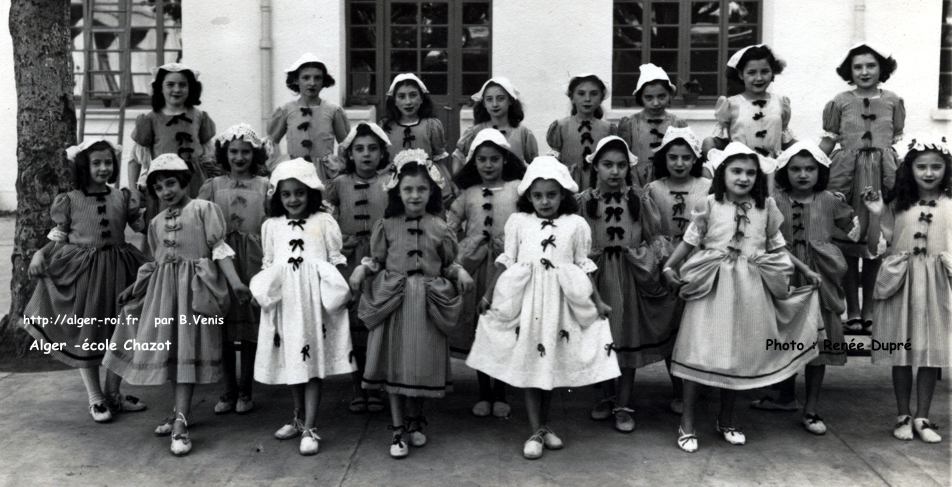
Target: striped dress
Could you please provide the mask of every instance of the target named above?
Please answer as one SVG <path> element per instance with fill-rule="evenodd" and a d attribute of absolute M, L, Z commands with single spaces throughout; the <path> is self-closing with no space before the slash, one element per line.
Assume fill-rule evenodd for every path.
<path fill-rule="evenodd" d="M 40 277 L 34 292 L 24 311 L 24 327 L 38 343 L 66 343 L 65 349 L 52 351 L 53 356 L 67 365 L 81 368 L 99 366 L 104 356 L 103 350 L 82 350 L 81 344 L 102 345 L 112 336 L 115 325 L 108 321 L 120 315 L 116 302 L 120 293 L 135 280 L 137 269 L 147 260 L 143 254 L 125 241 L 124 231 L 127 224 L 138 232 L 145 226 L 139 215 L 139 201 L 127 190 L 108 189 L 103 193 L 90 193 L 79 189 L 57 195 L 50 210 L 51 218 L 56 225 L 49 235 L 51 251 L 46 255 L 47 267 L 45 275 Z M 95 323 L 77 326 L 74 318 L 94 319 Z M 62 322 L 69 317 L 70 323 Z"/>
<path fill-rule="evenodd" d="M 450 360 L 446 334 L 457 324 L 462 300 L 452 282 L 444 276 L 456 259 L 457 245 L 455 235 L 440 217 L 426 214 L 419 217 L 398 216 L 376 221 L 371 235 L 370 256 L 363 263 L 376 272 L 370 289 L 362 295 L 359 306 L 359 317 L 370 330 L 367 347 L 367 359 L 362 385 L 366 389 L 381 389 L 393 394 L 418 397 L 443 397 L 451 387 Z"/>
<path fill-rule="evenodd" d="M 388 136 L 392 144 L 390 149 L 392 156 L 405 149 L 423 149 L 436 164 L 446 183 L 442 192 L 444 207 L 454 198 L 458 191 L 453 182 L 449 169 L 450 163 L 444 126 L 438 118 L 431 117 L 419 119 L 415 124 L 404 125 L 396 121 L 381 120 L 380 124 Z"/>
<path fill-rule="evenodd" d="M 691 221 L 692 211 L 705 201 L 711 186 L 711 180 L 703 177 L 694 177 L 685 186 L 675 186 L 669 178 L 663 178 L 650 182 L 645 188 L 645 193 L 657 208 L 660 214 L 660 233 L 668 238 L 673 248 L 679 244 Z"/>
<path fill-rule="evenodd" d="M 595 186 L 596 179 L 591 165 L 584 160 L 586 156 L 592 153 L 598 142 L 603 138 L 616 133 L 616 126 L 602 119 L 581 120 L 574 115 L 552 122 L 547 130 L 546 139 L 547 143 L 557 154 L 558 159 L 567 166 L 575 181 L 581 190 Z"/>
<path fill-rule="evenodd" d="M 132 289 L 133 299 L 122 309 L 120 322 L 112 338 L 117 349 L 107 352 L 103 364 L 133 385 L 159 385 L 170 380 L 177 383 L 215 383 L 221 378 L 221 354 L 223 317 L 230 304 L 228 283 L 214 260 L 234 257 L 234 252 L 225 242 L 226 222 L 217 204 L 202 200 L 191 200 L 182 206 L 165 209 L 150 222 L 148 236 L 149 248 L 154 249 L 155 261 L 142 265 Z M 135 348 L 135 344 L 148 348 Z"/>
<path fill-rule="evenodd" d="M 322 99 L 318 105 L 309 105 L 301 98 L 277 108 L 273 113 L 267 127 L 268 134 L 276 143 L 286 136 L 287 155 L 291 158 L 303 158 L 315 164 L 319 176 L 322 181 L 327 181 L 337 175 L 340 168 L 327 158 L 334 152 L 335 142 L 343 141 L 350 129 L 344 110 L 340 106 Z M 278 160 L 269 161 L 269 169 L 273 170 Z"/>
<path fill-rule="evenodd" d="M 676 300 L 659 281 L 661 263 L 658 246 L 652 246 L 651 242 L 658 229 L 659 216 L 654 206 L 641 205 L 638 219 L 634 219 L 628 208 L 629 197 L 639 198 L 637 194 L 626 190 L 616 193 L 608 193 L 589 189 L 579 195 L 580 212 L 592 229 L 592 249 L 590 256 L 599 269 L 593 274 L 601 297 L 612 309 L 608 316 L 615 350 L 620 368 L 639 368 L 670 357 L 677 334 L 678 323 L 672 320 Z M 594 212 L 590 214 L 589 205 L 594 205 Z"/>
<path fill-rule="evenodd" d="M 644 187 L 655 178 L 652 160 L 654 152 L 661 144 L 662 139 L 668 127 L 683 127 L 687 124 L 676 116 L 668 112 L 658 118 L 650 118 L 643 110 L 631 116 L 623 118 L 618 123 L 618 134 L 629 146 L 631 151 L 638 159 L 638 163 L 633 174 L 638 185 Z"/>
<path fill-rule="evenodd" d="M 846 271 L 846 262 L 842 252 L 832 241 L 832 236 L 837 230 L 845 234 L 853 231 L 853 211 L 848 205 L 827 191 L 814 193 L 813 202 L 801 203 L 794 200 L 784 191 L 778 189 L 773 196 L 784 218 L 781 229 L 788 250 L 823 278 L 819 288 L 824 328 L 819 334 L 819 355 L 810 365 L 844 365 L 847 359 L 844 336 L 840 316 L 845 310 L 845 294 L 841 284 Z M 795 271 L 791 281 L 792 286 L 804 286 L 810 284 L 801 273 Z"/>
<path fill-rule="evenodd" d="M 683 241 L 698 248 L 680 269 L 681 278 L 687 282 L 680 288 L 680 295 L 686 302 L 674 351 L 671 371 L 674 376 L 711 386 L 739 390 L 761 387 L 785 380 L 818 355 L 816 346 L 817 332 L 822 326 L 818 293 L 809 286 L 788 290 L 789 279 L 794 270 L 793 263 L 785 253 L 772 253 L 786 244 L 780 229 L 783 218 L 774 200 L 768 197 L 763 209 L 756 208 L 751 202 L 716 201 L 713 194 L 698 208 Z"/>
<path fill-rule="evenodd" d="M 878 320 L 872 330 L 873 345 L 872 362 L 900 366 L 929 367 L 952 367 L 952 355 L 950 351 L 950 338 L 952 334 L 952 261 L 952 200 L 947 195 L 932 201 L 921 201 L 905 211 L 897 213 L 887 210 L 883 220 L 883 233 L 890 245 L 879 271 L 874 292 L 874 315 Z M 909 343 L 910 349 L 888 350 L 875 350 L 876 343 L 887 346 Z"/>
<path fill-rule="evenodd" d="M 788 127 L 791 117 L 791 105 L 789 97 L 766 92 L 766 99 L 750 100 L 743 94 L 726 97 L 722 96 L 716 101 L 715 112 L 716 124 L 712 135 L 717 138 L 740 142 L 764 156 L 777 158 L 782 151 L 782 145 L 793 140 L 793 136 Z"/>

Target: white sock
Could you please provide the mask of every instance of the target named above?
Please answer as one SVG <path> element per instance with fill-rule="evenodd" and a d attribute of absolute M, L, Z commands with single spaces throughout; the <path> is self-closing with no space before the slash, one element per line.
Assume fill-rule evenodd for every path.
<path fill-rule="evenodd" d="M 100 383 L 99 370 L 98 366 L 79 369 L 82 379 L 88 395 L 89 404 L 92 405 L 104 402 L 104 398 Z"/>

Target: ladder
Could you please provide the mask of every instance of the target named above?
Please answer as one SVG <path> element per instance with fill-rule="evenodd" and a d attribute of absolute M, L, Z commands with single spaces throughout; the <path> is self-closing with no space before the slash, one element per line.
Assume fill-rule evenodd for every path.
<path fill-rule="evenodd" d="M 82 90 L 79 125 L 78 129 L 80 142 L 87 137 L 114 138 L 116 144 L 122 145 L 123 139 L 126 107 L 131 93 L 131 52 L 130 45 L 131 23 L 131 0 L 85 0 L 83 14 L 83 45 L 84 72 L 82 76 Z M 89 116 L 100 116 L 115 119 L 104 129 L 89 132 L 88 121 Z M 108 25 L 102 23 L 102 19 L 115 19 Z M 117 57 L 119 66 L 111 65 Z"/>

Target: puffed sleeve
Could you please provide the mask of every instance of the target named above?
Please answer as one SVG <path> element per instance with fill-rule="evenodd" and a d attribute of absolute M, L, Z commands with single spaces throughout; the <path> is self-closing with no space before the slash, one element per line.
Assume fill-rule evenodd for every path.
<path fill-rule="evenodd" d="M 458 161 L 460 166 L 465 164 L 470 145 L 475 137 L 476 133 L 476 127 L 473 126 L 466 129 L 457 141 L 456 147 L 452 156 Z"/>
<path fill-rule="evenodd" d="M 902 138 L 905 124 L 906 112 L 903 99 L 898 97 L 893 107 L 893 144 L 898 143 Z"/>
<path fill-rule="evenodd" d="M 712 134 L 713 137 L 729 140 L 731 138 L 730 129 L 732 118 L 732 110 L 730 100 L 724 96 L 720 96 L 717 100 L 715 106 L 715 118 L 716 122 Z"/>
<path fill-rule="evenodd" d="M 325 182 L 324 200 L 328 202 L 336 207 L 340 207 L 340 189 L 341 179 L 345 176 L 340 175 L 330 180 Z"/>
<path fill-rule="evenodd" d="M 201 206 L 200 215 L 204 224 L 204 230 L 206 243 L 212 251 L 212 260 L 219 260 L 232 257 L 236 254 L 233 250 L 224 240 L 226 228 L 226 223 L 222 211 L 218 205 L 210 202 Z"/>
<path fill-rule="evenodd" d="M 559 158 L 563 145 L 563 141 L 561 131 L 560 121 L 556 120 L 551 123 L 547 130 L 546 137 L 546 142 L 552 150 L 555 157 Z"/>
<path fill-rule="evenodd" d="M 617 135 L 621 138 L 630 146 L 634 145 L 633 134 L 633 129 L 632 127 L 634 116 L 622 118 L 618 123 L 618 133 Z"/>
<path fill-rule="evenodd" d="M 536 138 L 531 130 L 526 126 L 523 135 L 524 162 L 527 164 L 531 163 L 533 159 L 539 155 L 539 150 Z"/>
<path fill-rule="evenodd" d="M 140 166 L 140 170 L 136 185 L 139 187 L 145 188 L 146 185 L 147 175 L 152 159 L 151 148 L 134 142 L 132 145 L 129 161 L 136 161 Z"/>
<path fill-rule="evenodd" d="M 450 156 L 446 149 L 446 144 L 444 128 L 441 121 L 435 118 L 429 118 L 427 125 L 427 134 L 432 150 L 431 157 L 433 161 L 439 161 Z"/>
<path fill-rule="evenodd" d="M 466 192 L 464 191 L 452 202 L 446 215 L 446 221 L 449 228 L 454 234 L 459 232 L 462 230 L 463 222 L 466 221 Z"/>
<path fill-rule="evenodd" d="M 580 216 L 576 216 L 577 226 L 573 235 L 573 239 L 574 263 L 580 267 L 586 273 L 591 273 L 597 271 L 597 266 L 589 257 L 592 246 L 592 240 L 591 229 L 587 222 Z"/>
<path fill-rule="evenodd" d="M 695 247 L 700 245 L 707 232 L 711 201 L 712 201 L 710 196 L 698 203 L 696 207 L 692 210 L 692 217 L 689 225 L 682 238 L 683 241 Z"/>
<path fill-rule="evenodd" d="M 460 264 L 454 264 L 458 253 L 458 242 L 455 233 L 447 226 L 443 226 L 443 234 L 440 244 L 439 254 L 441 258 L 441 266 L 444 270 L 444 276 L 451 278 L 455 278 Z"/>
<path fill-rule="evenodd" d="M 201 111 L 200 116 L 201 121 L 198 134 L 199 142 L 203 145 L 207 144 L 214 136 L 216 132 L 216 126 L 214 122 L 207 112 Z"/>
<path fill-rule="evenodd" d="M 273 218 L 269 218 L 263 222 L 261 229 L 261 239 L 263 255 L 262 260 L 262 270 L 266 269 L 272 266 L 274 258 L 274 248 L 272 232 Z"/>
<path fill-rule="evenodd" d="M 641 190 L 640 201 L 640 212 L 639 219 L 641 220 L 643 232 L 643 240 L 650 242 L 654 238 L 662 235 L 661 212 L 653 198 L 650 195 L 648 188 Z"/>
<path fill-rule="evenodd" d="M 766 245 L 766 250 L 770 252 L 786 246 L 786 242 L 780 230 L 781 225 L 784 219 L 782 213 L 777 206 L 775 201 L 772 197 L 768 197 L 765 202 L 767 214 L 766 231 L 767 240 Z"/>
<path fill-rule="evenodd" d="M 197 199 L 200 199 L 208 201 L 214 201 L 214 192 L 213 179 L 215 178 L 205 179 L 197 195 Z"/>
<path fill-rule="evenodd" d="M 144 114 L 141 114 L 137 117 L 133 131 L 130 138 L 136 143 L 143 146 L 151 148 L 155 142 L 155 135 L 152 123 L 152 117 L 149 116 L 149 112 Z"/>
<path fill-rule="evenodd" d="M 838 142 L 840 138 L 841 124 L 841 109 L 835 99 L 830 101 L 825 105 L 822 116 L 823 137 L 827 137 L 835 142 Z"/>
<path fill-rule="evenodd" d="M 57 242 L 68 242 L 68 235 L 71 230 L 71 201 L 67 193 L 60 193 L 55 198 L 53 204 L 50 209 L 50 215 L 55 226 L 50 231 L 47 236 L 50 241 Z"/>
<path fill-rule="evenodd" d="M 274 110 L 268 123 L 267 130 L 269 136 L 276 145 L 285 136 L 287 128 L 287 112 L 285 106 L 280 106 Z"/>
<path fill-rule="evenodd" d="M 375 222 L 371 233 L 370 242 L 370 256 L 362 258 L 361 264 L 368 268 L 372 272 L 377 272 L 383 268 L 386 262 L 388 250 L 388 244 L 385 226 L 385 219 L 380 219 Z"/>
<path fill-rule="evenodd" d="M 781 106 L 781 117 L 782 127 L 781 140 L 784 145 L 794 140 L 794 135 L 789 126 L 792 114 L 791 102 L 788 96 L 780 96 Z"/>
<path fill-rule="evenodd" d="M 122 188 L 126 211 L 126 224 L 135 231 L 140 232 L 145 229 L 146 223 L 143 214 L 140 210 L 142 207 L 142 202 L 138 192 L 129 190 L 128 188 Z"/>
<path fill-rule="evenodd" d="M 342 107 L 338 106 L 334 112 L 332 120 L 332 125 L 335 137 L 338 143 L 342 141 L 346 137 L 350 130 L 350 124 Z"/>
<path fill-rule="evenodd" d="M 519 229 L 523 226 L 522 221 L 524 218 L 524 214 L 517 212 L 509 216 L 504 228 L 504 248 L 502 253 L 496 258 L 495 263 L 500 264 L 506 267 L 510 267 L 517 262 L 519 238 Z"/>
<path fill-rule="evenodd" d="M 338 224 L 329 214 L 323 214 L 321 224 L 322 224 L 321 231 L 323 238 L 325 247 L 328 253 L 328 259 L 331 264 L 338 266 L 347 264 L 347 258 L 341 253 L 342 245 L 342 234 Z"/>

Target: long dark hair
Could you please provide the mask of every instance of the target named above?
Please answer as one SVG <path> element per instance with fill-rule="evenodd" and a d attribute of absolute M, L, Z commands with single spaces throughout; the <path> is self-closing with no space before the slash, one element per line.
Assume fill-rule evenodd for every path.
<path fill-rule="evenodd" d="M 794 156 L 808 156 L 816 164 L 818 169 L 817 176 L 817 181 L 812 192 L 817 193 L 823 191 L 828 187 L 830 172 L 829 168 L 820 163 L 815 160 L 808 150 L 802 150 Z M 788 192 L 792 190 L 792 185 L 789 179 L 789 163 L 776 171 L 774 177 L 775 184 L 784 191 Z"/>
<path fill-rule="evenodd" d="M 750 195 L 758 209 L 764 209 L 767 193 L 766 175 L 762 171 L 756 156 L 749 154 L 737 154 L 728 158 L 719 165 L 715 171 L 711 187 L 709 193 L 715 195 L 715 199 L 719 202 L 723 202 L 725 197 L 726 189 L 725 177 L 726 169 L 733 162 L 744 159 L 751 160 L 755 165 L 757 172 L 755 181 L 751 190 Z"/>
<path fill-rule="evenodd" d="M 360 123 L 356 126 L 354 139 L 344 152 L 345 163 L 344 174 L 352 174 L 356 173 L 356 165 L 353 156 L 353 143 L 358 137 L 373 136 L 379 145 L 381 152 L 381 158 L 377 167 L 378 170 L 385 168 L 390 164 L 390 155 L 385 142 L 372 130 L 368 124 L 364 123 Z"/>
<path fill-rule="evenodd" d="M 425 212 L 434 215 L 440 215 L 442 212 L 442 193 L 440 189 L 430 177 L 428 173 L 425 165 L 414 162 L 410 162 L 402 166 L 398 175 L 398 185 L 388 191 L 388 204 L 383 217 L 388 218 L 404 215 L 406 211 L 405 207 L 400 196 L 399 184 L 405 177 L 421 175 L 426 179 L 430 187 L 430 195 L 425 207 Z"/>
<path fill-rule="evenodd" d="M 627 157 L 630 151 L 626 143 L 620 140 L 615 139 L 608 142 L 593 156 L 593 161 L 590 165 L 590 176 L 589 181 L 592 188 L 596 187 L 597 181 L 597 165 L 601 155 L 602 154 L 610 150 L 616 150 L 621 152 Z M 626 169 L 625 184 L 631 186 L 633 183 L 630 164 Z"/>
<path fill-rule="evenodd" d="M 72 168 L 73 182 L 74 188 L 84 190 L 89 185 L 91 178 L 90 161 L 89 156 L 93 151 L 105 150 L 109 152 L 111 156 L 113 164 L 113 172 L 107 182 L 114 183 L 118 180 L 120 169 L 119 161 L 112 146 L 108 143 L 104 141 L 99 141 L 77 154 L 73 162 Z"/>
<path fill-rule="evenodd" d="M 177 71 L 184 76 L 188 84 L 188 94 L 184 104 L 187 109 L 201 104 L 202 84 L 197 79 L 191 70 Z M 152 91 L 151 100 L 151 104 L 153 111 L 158 112 L 166 105 L 166 101 L 162 92 L 162 86 L 166 77 L 170 72 L 163 69 L 158 69 L 155 80 L 151 84 Z"/>
<path fill-rule="evenodd" d="M 607 96 L 608 96 L 607 87 L 603 81 L 595 75 L 588 75 L 586 76 L 572 78 L 568 86 L 567 95 L 570 100 L 572 99 L 572 94 L 578 86 L 584 82 L 591 82 L 595 84 L 602 93 L 602 104 Z M 594 112 L 594 118 L 601 119 L 604 115 L 604 111 L 600 103 L 596 108 Z M 571 114 L 574 115 L 577 113 L 576 107 L 572 103 Z"/>
<path fill-rule="evenodd" d="M 264 167 L 268 158 L 267 153 L 263 146 L 259 148 L 252 147 L 252 161 L 249 170 L 249 174 L 259 174 L 260 169 Z M 233 141 L 225 141 L 224 143 L 216 142 L 215 147 L 215 155 L 217 163 L 227 172 L 231 172 L 231 167 L 228 161 L 228 146 Z"/>
<path fill-rule="evenodd" d="M 919 198 L 919 189 L 913 174 L 913 161 L 922 154 L 930 152 L 938 154 L 945 163 L 945 171 L 940 184 L 940 191 L 952 199 L 952 156 L 933 149 L 927 149 L 922 151 L 910 150 L 898 168 L 895 186 L 891 192 L 884 198 L 887 203 L 891 203 L 896 212 L 905 211 L 918 202 Z"/>
<path fill-rule="evenodd" d="M 501 177 L 503 181 L 509 181 L 522 179 L 526 170 L 525 166 L 521 160 L 509 151 L 501 147 L 490 141 L 485 141 L 477 147 L 470 150 L 473 154 L 480 148 L 487 145 L 498 151 L 505 159 L 503 165 Z M 456 175 L 453 180 L 462 190 L 472 186 L 481 184 L 482 180 L 474 161 L 468 161 Z"/>
<path fill-rule="evenodd" d="M 689 144 L 679 139 L 674 139 L 676 140 L 660 148 L 653 155 L 651 159 L 654 169 L 655 178 L 658 179 L 666 177 L 670 177 L 670 173 L 667 167 L 667 163 L 666 159 L 668 151 L 674 146 L 679 145 L 688 148 L 688 150 L 694 153 Z M 704 157 L 695 157 L 695 161 L 689 173 L 693 177 L 701 177 L 703 173 Z"/>
<path fill-rule="evenodd" d="M 560 186 L 562 191 L 562 199 L 559 207 L 557 211 L 556 217 L 568 214 L 576 214 L 580 210 L 574 193 Z M 529 197 L 532 184 L 531 186 L 518 198 L 516 205 L 517 211 L 530 214 L 535 214 L 535 209 Z"/>
<path fill-rule="evenodd" d="M 323 204 L 323 196 L 321 191 L 313 188 L 307 187 L 307 201 L 306 212 L 308 216 L 312 215 L 316 213 L 327 211 Z M 278 185 L 273 194 L 270 201 L 270 215 L 274 217 L 284 216 L 288 215 L 287 209 L 283 205 L 281 201 L 280 192 L 281 181 Z"/>
<path fill-rule="evenodd" d="M 400 112 L 396 105 L 395 97 L 396 93 L 401 87 L 408 86 L 413 86 L 419 90 L 422 101 L 417 113 L 418 119 L 431 118 L 434 116 L 434 105 L 428 93 L 425 93 L 421 86 L 412 79 L 406 79 L 394 86 L 393 95 L 388 95 L 386 99 L 385 106 L 386 116 L 380 122 L 381 127 L 387 132 L 389 132 L 393 123 L 398 123 L 401 116 Z"/>
<path fill-rule="evenodd" d="M 502 89 L 509 99 L 510 104 L 507 114 L 508 124 L 515 129 L 523 121 L 525 116 L 522 104 L 520 100 L 513 98 L 511 94 L 503 87 L 497 83 L 491 82 L 485 88 L 498 87 Z M 473 110 L 474 124 L 478 124 L 491 121 L 491 116 L 485 106 L 482 99 L 473 102 Z"/>

